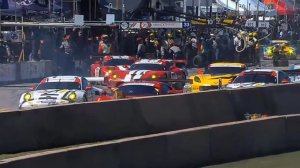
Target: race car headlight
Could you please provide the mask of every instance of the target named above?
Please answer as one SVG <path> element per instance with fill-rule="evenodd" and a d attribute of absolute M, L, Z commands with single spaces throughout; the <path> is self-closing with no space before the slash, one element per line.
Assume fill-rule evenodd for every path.
<path fill-rule="evenodd" d="M 32 94 L 28 93 L 26 93 L 23 98 L 24 98 L 24 101 L 28 101 L 33 100 L 33 98 Z"/>
<path fill-rule="evenodd" d="M 152 79 L 156 79 L 158 77 L 156 75 L 152 75 L 151 77 Z"/>
<path fill-rule="evenodd" d="M 77 97 L 76 93 L 72 93 L 68 96 L 68 100 L 73 101 L 75 101 Z"/>
<path fill-rule="evenodd" d="M 112 70 L 108 70 L 108 73 L 111 74 L 112 72 Z"/>
<path fill-rule="evenodd" d="M 113 76 L 114 79 L 117 79 L 118 77 L 115 73 Z"/>
<path fill-rule="evenodd" d="M 195 76 L 194 79 L 195 82 L 199 82 L 200 84 L 201 81 L 199 77 L 197 76 Z"/>

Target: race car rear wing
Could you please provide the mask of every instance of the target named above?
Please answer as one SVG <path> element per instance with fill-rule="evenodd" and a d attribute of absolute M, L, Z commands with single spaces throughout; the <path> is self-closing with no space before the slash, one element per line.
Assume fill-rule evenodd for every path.
<path fill-rule="evenodd" d="M 300 83 L 300 69 L 296 69 L 294 70 L 283 70 L 283 72 L 287 73 L 291 81 L 291 82 L 296 83 Z"/>

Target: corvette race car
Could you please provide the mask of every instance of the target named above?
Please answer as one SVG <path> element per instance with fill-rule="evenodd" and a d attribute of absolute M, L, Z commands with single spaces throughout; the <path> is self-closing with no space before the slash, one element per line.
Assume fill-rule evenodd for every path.
<path fill-rule="evenodd" d="M 101 61 L 97 61 L 93 64 L 91 66 L 91 75 L 92 77 L 96 77 L 103 76 L 103 77 L 108 76 L 115 70 L 127 70 L 130 66 L 132 64 L 135 62 L 136 58 L 132 56 L 105 56 L 104 55 L 102 63 Z"/>
<path fill-rule="evenodd" d="M 113 91 L 114 93 L 117 92 L 121 91 L 121 92 L 125 93 L 125 98 L 141 97 L 152 96 L 163 95 L 170 94 L 174 94 L 183 93 L 183 91 L 181 90 L 175 90 L 174 88 L 167 84 L 162 82 L 154 81 L 142 81 L 140 82 L 132 82 L 124 83 L 118 86 L 118 88 Z M 110 100 L 114 99 L 112 95 L 101 95 L 103 96 L 98 96 L 97 101 L 101 101 Z"/>
<path fill-rule="evenodd" d="M 84 102 L 91 101 L 95 100 L 96 95 L 99 95 L 99 91 L 98 91 L 90 85 L 88 80 L 86 78 L 77 76 L 50 76 L 52 77 L 47 77 L 42 80 L 36 87 L 32 88 L 30 92 L 23 93 L 20 98 L 19 104 L 19 108 L 23 109 L 26 108 L 31 108 L 36 107 L 53 105 L 64 104 L 79 102 Z"/>
<path fill-rule="evenodd" d="M 276 46 L 279 51 L 279 57 L 285 59 L 295 59 L 296 57 L 296 47 L 294 47 L 286 40 L 272 40 L 269 45 L 266 46 L 263 50 L 264 54 L 263 58 L 266 59 L 273 59 L 274 55 L 274 51 L 276 50 Z"/>
<path fill-rule="evenodd" d="M 190 77 L 189 79 L 193 80 L 193 83 L 190 85 L 186 85 L 185 88 L 190 92 L 196 92 L 213 89 L 218 89 L 218 88 L 228 84 L 230 82 L 241 72 L 246 69 L 246 65 L 241 63 L 233 63 L 222 62 L 218 63 L 214 63 L 210 64 L 206 70 L 204 72 L 200 71 L 199 74 Z"/>
<path fill-rule="evenodd" d="M 280 70 L 266 69 L 255 69 L 253 70 L 246 70 L 240 73 L 239 76 L 236 77 L 234 81 L 226 86 L 226 88 L 232 88 L 230 89 L 238 88 L 249 87 L 253 87 L 278 84 L 286 83 L 290 83 L 290 79 L 287 73 L 284 72 Z"/>
<path fill-rule="evenodd" d="M 186 79 L 187 73 L 188 72 L 184 69 L 179 68 L 175 66 L 173 62 L 170 60 L 152 59 L 154 60 L 147 59 L 137 60 L 134 64 L 131 65 L 129 69 L 124 71 L 120 70 L 113 71 L 110 75 L 108 79 L 108 85 L 112 87 L 114 87 L 122 83 L 126 82 L 130 82 L 138 80 L 154 80 L 159 81 L 157 80 L 176 79 L 182 79 L 182 80 Z M 179 85 L 183 85 L 178 83 L 178 89 L 182 89 L 183 86 L 179 86 Z"/>

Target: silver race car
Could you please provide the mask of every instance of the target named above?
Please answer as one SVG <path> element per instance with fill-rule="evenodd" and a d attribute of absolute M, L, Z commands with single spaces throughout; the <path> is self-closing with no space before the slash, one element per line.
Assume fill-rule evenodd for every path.
<path fill-rule="evenodd" d="M 95 95 L 99 95 L 100 91 L 91 86 L 89 82 L 86 78 L 77 76 L 50 76 L 52 77 L 47 77 L 42 80 L 36 87 L 31 88 L 31 92 L 23 93 L 20 98 L 19 105 L 20 109 L 37 107 L 53 105 L 64 104 L 79 102 L 84 102 L 91 101 L 95 100 Z"/>

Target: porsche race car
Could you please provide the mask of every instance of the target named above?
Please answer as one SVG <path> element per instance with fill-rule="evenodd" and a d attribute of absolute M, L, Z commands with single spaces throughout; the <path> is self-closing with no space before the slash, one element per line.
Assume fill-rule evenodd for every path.
<path fill-rule="evenodd" d="M 136 59 L 134 56 L 105 56 L 104 55 L 102 63 L 101 61 L 97 61 L 93 64 L 91 66 L 91 76 L 93 77 L 97 77 L 101 76 L 103 77 L 108 76 L 115 70 L 127 70 L 130 66 L 130 65 L 134 63 Z"/>
<path fill-rule="evenodd" d="M 189 79 L 193 81 L 192 84 L 188 85 L 185 86 L 185 90 L 188 92 L 198 92 L 206 90 L 217 89 L 225 85 L 226 85 L 234 79 L 241 72 L 246 69 L 246 65 L 241 63 L 235 63 L 222 62 L 218 63 L 214 63 L 210 64 L 206 70 L 204 72 L 200 71 L 199 74 L 190 77 Z"/>
<path fill-rule="evenodd" d="M 288 83 L 292 82 L 291 81 L 288 74 L 283 71 L 279 70 L 267 69 L 256 69 L 252 70 L 246 70 L 242 72 L 235 78 L 233 82 L 227 85 L 226 88 L 234 89 L 237 88 L 254 87 L 270 85 Z"/>
<path fill-rule="evenodd" d="M 36 87 L 31 88 L 31 91 L 22 94 L 20 98 L 19 104 L 19 108 L 21 109 L 37 107 L 53 105 L 64 104 L 79 102 L 84 102 L 91 101 L 95 100 L 96 95 L 99 95 L 99 91 L 91 86 L 86 78 L 77 76 L 50 76 L 52 77 L 47 77 L 42 80 Z"/>
<path fill-rule="evenodd" d="M 296 59 L 296 47 L 294 47 L 286 40 L 273 40 L 269 42 L 271 43 L 270 44 L 263 48 L 264 55 L 263 56 L 264 59 L 273 59 L 274 55 L 274 51 L 277 49 L 279 53 L 279 59 Z"/>

